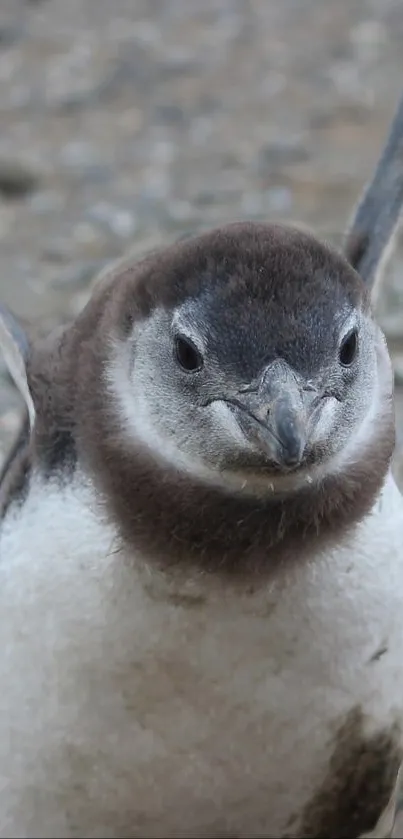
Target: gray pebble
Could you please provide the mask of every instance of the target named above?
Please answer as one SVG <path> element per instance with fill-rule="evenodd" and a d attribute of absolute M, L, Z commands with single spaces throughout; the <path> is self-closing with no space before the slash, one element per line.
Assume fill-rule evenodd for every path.
<path fill-rule="evenodd" d="M 41 253 L 41 257 L 44 261 L 56 264 L 56 265 L 68 263 L 71 261 L 72 255 L 72 244 L 70 239 L 61 237 L 53 237 L 49 241 L 44 243 Z"/>
<path fill-rule="evenodd" d="M 63 208 L 63 194 L 53 190 L 39 190 L 39 191 L 28 196 L 27 197 L 27 204 L 34 213 L 40 215 L 47 215 Z"/>
<path fill-rule="evenodd" d="M 91 144 L 85 141 L 77 141 L 66 144 L 62 149 L 59 156 L 59 165 L 68 175 L 80 181 L 84 179 L 86 182 L 101 183 L 106 183 L 114 177 L 114 171 L 113 166 L 108 166 L 102 159 L 97 149 Z"/>
<path fill-rule="evenodd" d="M 257 162 L 257 169 L 259 173 L 266 174 L 268 169 L 295 164 L 304 163 L 310 159 L 310 152 L 300 139 L 295 139 L 284 136 L 281 140 L 266 143 L 259 150 Z"/>
<path fill-rule="evenodd" d="M 184 109 L 180 106 L 173 103 L 165 103 L 154 106 L 154 117 L 157 122 L 161 122 L 168 125 L 183 127 L 188 123 L 188 117 Z"/>
<path fill-rule="evenodd" d="M 18 159 L 0 158 L 0 193 L 3 197 L 11 199 L 22 198 L 39 187 L 40 175 L 26 164 Z"/>
<path fill-rule="evenodd" d="M 262 197 L 264 202 L 264 206 L 267 212 L 270 213 L 282 215 L 287 213 L 292 209 L 293 203 L 293 195 L 290 188 L 278 186 L 280 187 L 274 187 L 268 190 L 264 191 Z"/>
<path fill-rule="evenodd" d="M 18 23 L 5 23 L 0 25 L 0 49 L 7 49 L 12 47 L 22 39 L 25 33 L 25 30 L 22 24 Z"/>
<path fill-rule="evenodd" d="M 137 221 L 133 214 L 128 210 L 105 201 L 97 204 L 90 208 L 87 214 L 88 219 L 98 224 L 108 232 L 120 238 L 125 239 L 129 238 L 134 235 L 137 229 Z"/>

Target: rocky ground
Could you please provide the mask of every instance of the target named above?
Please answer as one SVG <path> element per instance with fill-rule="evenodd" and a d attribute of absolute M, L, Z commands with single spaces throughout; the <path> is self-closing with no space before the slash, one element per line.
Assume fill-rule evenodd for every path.
<path fill-rule="evenodd" d="M 87 299 L 92 278 L 108 262 L 131 248 L 136 253 L 185 233 L 237 218 L 301 220 L 332 241 L 339 242 L 349 213 L 375 161 L 403 83 L 403 4 L 398 0 L 210 0 L 36 0 L 0 0 L 0 299 L 21 314 L 41 319 L 46 327 L 77 312 Z M 393 348 L 397 378 L 403 380 L 403 280 L 401 247 L 379 297 L 379 314 Z M 14 432 L 19 400 L 6 375 L 0 378 L 0 445 L 4 447 Z M 403 442 L 403 400 L 398 389 L 399 432 Z"/>

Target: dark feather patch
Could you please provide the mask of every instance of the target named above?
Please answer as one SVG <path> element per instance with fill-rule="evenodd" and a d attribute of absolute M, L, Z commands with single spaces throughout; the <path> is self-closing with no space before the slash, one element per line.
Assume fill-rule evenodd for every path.
<path fill-rule="evenodd" d="M 351 839 L 373 830 L 392 796 L 403 757 L 399 730 L 392 726 L 369 735 L 365 731 L 365 718 L 361 708 L 357 707 L 352 709 L 341 723 L 334 737 L 328 770 L 318 790 L 305 808 L 304 813 L 296 831 L 289 834 L 297 839 Z"/>
<path fill-rule="evenodd" d="M 2 467 L 0 474 L 0 519 L 4 516 L 8 508 L 13 504 L 22 504 L 28 493 L 31 470 L 31 461 L 29 448 L 30 444 L 30 426 L 28 414 L 26 414 L 21 427 Z"/>

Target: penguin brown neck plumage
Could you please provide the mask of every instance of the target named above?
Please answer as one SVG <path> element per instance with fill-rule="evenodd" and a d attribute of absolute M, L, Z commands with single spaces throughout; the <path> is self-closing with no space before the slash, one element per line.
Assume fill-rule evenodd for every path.
<path fill-rule="evenodd" d="M 87 468 L 105 504 L 105 512 L 117 526 L 123 543 L 160 563 L 235 575 L 271 573 L 283 561 L 310 555 L 310 549 L 335 544 L 370 511 L 382 487 L 394 447 L 393 403 L 385 404 L 382 416 L 375 418 L 372 437 L 355 458 L 341 469 L 283 495 L 250 496 L 206 484 L 171 464 L 161 463 L 137 440 L 126 441 L 104 379 L 113 338 L 126 339 L 136 321 L 149 317 L 156 306 L 171 309 L 220 283 L 222 293 L 215 326 L 232 311 L 232 300 L 244 289 L 245 305 L 236 324 L 241 340 L 251 327 L 248 300 L 252 295 L 270 324 L 275 323 L 277 347 L 297 364 L 298 330 L 316 330 L 318 334 L 329 328 L 329 301 L 346 301 L 369 312 L 369 301 L 364 284 L 343 258 L 308 235 L 279 226 L 237 224 L 170 247 L 102 283 L 74 324 L 34 351 L 29 366 L 29 378 L 36 409 L 36 424 L 31 446 L 32 457 L 41 469 L 62 477 L 79 462 Z M 289 311 L 297 311 L 297 317 L 290 321 Z M 308 346 L 304 363 L 310 362 Z"/>

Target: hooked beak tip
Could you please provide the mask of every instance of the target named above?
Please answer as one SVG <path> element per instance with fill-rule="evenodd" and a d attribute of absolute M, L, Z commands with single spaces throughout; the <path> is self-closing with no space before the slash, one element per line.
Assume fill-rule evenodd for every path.
<path fill-rule="evenodd" d="M 304 454 L 306 443 L 305 420 L 305 412 L 290 405 L 289 400 L 280 400 L 274 404 L 273 408 L 272 417 L 268 416 L 268 425 L 273 431 L 275 437 L 279 444 L 276 458 L 279 462 L 279 465 L 283 465 L 287 467 L 294 467 L 300 464 Z"/>

